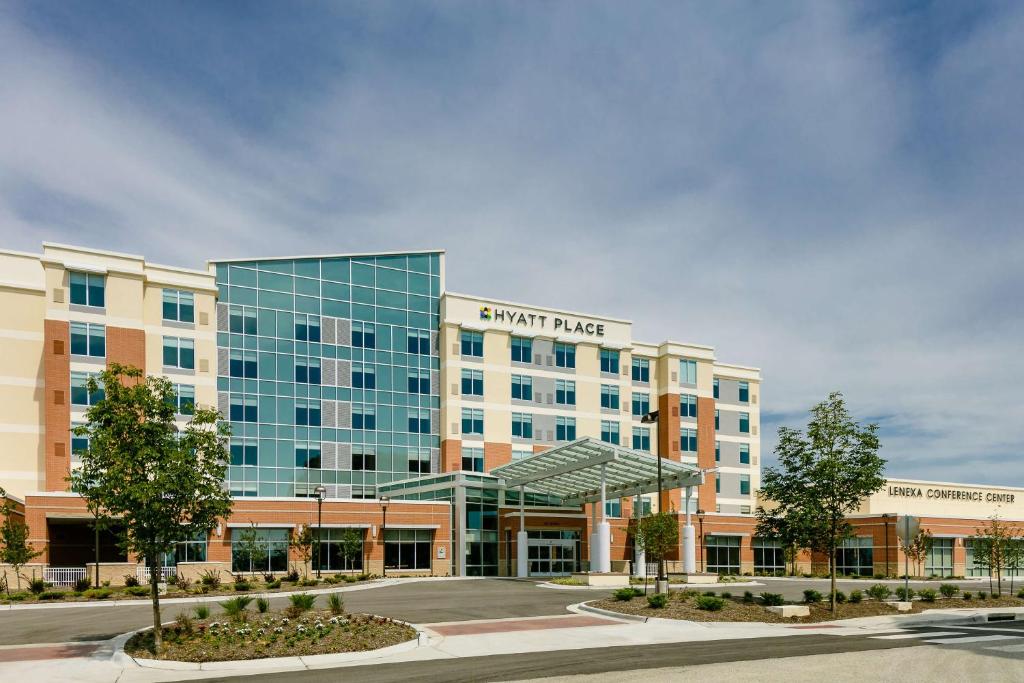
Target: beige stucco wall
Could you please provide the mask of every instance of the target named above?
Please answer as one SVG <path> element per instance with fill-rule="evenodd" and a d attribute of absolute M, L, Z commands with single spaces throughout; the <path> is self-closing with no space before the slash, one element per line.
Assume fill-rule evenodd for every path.
<path fill-rule="evenodd" d="M 908 514 L 917 516 L 936 517 L 967 518 L 983 520 L 997 514 L 1003 520 L 1024 520 L 1024 488 L 907 480 L 890 479 L 880 491 L 869 498 L 857 513 L 862 514 Z M 980 498 L 976 500 L 936 497 L 936 492 L 958 492 Z M 915 495 L 908 495 L 912 490 Z"/>

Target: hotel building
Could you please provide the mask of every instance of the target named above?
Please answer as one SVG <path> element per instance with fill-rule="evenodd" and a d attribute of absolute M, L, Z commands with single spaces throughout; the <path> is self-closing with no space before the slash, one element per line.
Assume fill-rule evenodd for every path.
<path fill-rule="evenodd" d="M 288 540 L 308 525 L 324 540 L 321 570 L 447 575 L 556 575 L 589 568 L 626 570 L 635 562 L 629 519 L 662 508 L 701 525 L 696 545 L 701 567 L 711 571 L 775 571 L 782 557 L 777 544 L 752 537 L 754 498 L 760 483 L 760 371 L 720 362 L 711 346 L 669 341 L 653 344 L 634 340 L 630 321 L 446 292 L 442 251 L 212 260 L 201 270 L 154 265 L 140 256 L 46 243 L 39 255 L 0 251 L 0 301 L 6 314 L 0 325 L 0 482 L 25 518 L 32 542 L 42 553 L 35 568 L 57 582 L 83 574 L 96 555 L 91 515 L 66 480 L 88 443 L 70 432 L 103 393 L 86 391 L 87 379 L 112 363 L 131 364 L 175 384 L 178 419 L 183 425 L 197 405 L 216 406 L 231 426 L 226 486 L 234 498 L 232 514 L 200 538 L 182 539 L 162 569 L 197 576 L 202 570 L 282 572 L 299 561 Z M 852 548 L 858 568 L 879 566 L 879 548 L 894 538 L 881 510 L 890 502 L 872 500 L 856 524 L 875 552 L 866 554 L 860 537 Z M 119 551 L 112 530 L 99 538 L 100 574 L 113 581 L 150 571 Z M 254 530 L 266 550 L 258 561 L 241 556 L 237 542 L 243 530 Z M 950 567 L 969 564 L 963 542 L 950 545 Z M 957 520 L 934 523 L 955 540 L 970 523 Z M 666 482 L 659 501 L 652 467 L 660 457 Z M 362 546 L 355 556 L 344 551 L 354 536 Z"/>

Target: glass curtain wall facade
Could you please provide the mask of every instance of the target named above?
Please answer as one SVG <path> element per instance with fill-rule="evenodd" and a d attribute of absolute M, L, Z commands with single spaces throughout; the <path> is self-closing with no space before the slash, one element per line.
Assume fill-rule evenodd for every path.
<path fill-rule="evenodd" d="M 406 254 L 215 262 L 218 291 L 218 408 L 231 419 L 232 443 L 228 483 L 233 496 L 312 497 L 317 486 L 324 485 L 329 498 L 374 498 L 377 485 L 439 470 L 439 404 L 437 335 L 441 276 L 440 253 Z"/>

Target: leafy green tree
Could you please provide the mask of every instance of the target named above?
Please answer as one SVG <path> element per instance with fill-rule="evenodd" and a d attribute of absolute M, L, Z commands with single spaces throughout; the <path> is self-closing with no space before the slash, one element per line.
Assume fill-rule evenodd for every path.
<path fill-rule="evenodd" d="M 990 592 L 997 597 L 1002 595 L 1002 573 L 1007 567 L 1013 553 L 1017 537 L 1021 535 L 1021 530 L 1006 523 L 997 515 L 993 515 L 985 526 L 977 529 L 975 534 L 972 538 L 975 566 L 988 570 L 990 581 Z M 993 573 L 995 577 L 995 587 L 993 587 Z"/>
<path fill-rule="evenodd" d="M 305 525 L 302 531 L 289 538 L 289 545 L 296 550 L 303 562 L 303 575 L 308 577 L 308 569 L 310 565 L 310 561 L 317 543 L 316 535 L 310 525 Z"/>
<path fill-rule="evenodd" d="M 907 558 L 913 561 L 916 569 L 918 576 L 923 576 L 923 564 L 933 544 L 933 539 L 931 534 L 928 530 L 921 529 L 909 543 L 904 543 L 901 538 L 900 543 Z"/>
<path fill-rule="evenodd" d="M 342 548 L 342 553 L 346 561 L 346 568 L 351 567 L 354 563 L 356 558 L 359 557 L 363 550 L 363 532 L 354 528 L 349 528 L 343 533 L 341 542 Z"/>
<path fill-rule="evenodd" d="M 640 544 L 647 555 L 659 563 L 659 576 L 664 576 L 664 566 L 665 556 L 679 544 L 679 528 L 675 515 L 667 512 L 659 512 L 642 518 L 637 526 L 635 542 Z"/>
<path fill-rule="evenodd" d="M 0 528 L 0 563 L 11 565 L 15 575 L 18 589 L 20 591 L 21 568 L 43 553 L 36 551 L 28 541 L 28 526 L 22 521 L 17 519 L 13 507 L 7 497 L 6 491 L 0 486 L 0 514 L 3 518 Z M 7 587 L 9 594 L 9 582 L 5 582 Z"/>
<path fill-rule="evenodd" d="M 254 523 L 250 521 L 250 527 L 232 532 L 233 553 L 237 558 L 241 567 L 240 571 L 247 571 L 251 575 L 256 571 L 264 570 L 268 564 L 269 546 L 262 539 Z"/>
<path fill-rule="evenodd" d="M 216 409 L 198 408 L 182 431 L 175 425 L 174 388 L 166 378 L 148 377 L 136 367 L 113 364 L 99 376 L 89 380 L 88 391 L 96 392 L 101 382 L 105 390 L 105 397 L 87 410 L 86 423 L 74 430 L 76 434 L 90 437 L 90 448 L 81 454 L 82 465 L 71 477 L 72 488 L 84 498 L 91 512 L 120 520 L 120 543 L 125 551 L 142 558 L 151 569 L 150 578 L 155 649 L 159 653 L 163 648 L 158 587 L 162 555 L 173 551 L 177 542 L 208 531 L 231 512 L 231 497 L 223 485 L 230 457 L 225 447 L 229 430 Z"/>
<path fill-rule="evenodd" d="M 864 500 L 884 486 L 884 460 L 877 454 L 880 446 L 875 423 L 862 427 L 850 415 L 841 393 L 833 391 L 826 400 L 814 407 L 805 433 L 790 427 L 779 427 L 779 442 L 775 450 L 780 466 L 765 468 L 760 493 L 770 504 L 758 508 L 757 534 L 769 536 L 780 531 L 786 533 L 797 545 L 828 555 L 831 583 L 831 611 L 836 612 L 836 551 L 843 541 L 852 535 L 852 528 L 845 518 L 860 508 Z"/>

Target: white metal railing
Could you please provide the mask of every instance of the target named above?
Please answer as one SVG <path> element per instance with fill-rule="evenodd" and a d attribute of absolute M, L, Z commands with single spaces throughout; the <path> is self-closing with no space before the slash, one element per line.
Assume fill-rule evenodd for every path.
<path fill-rule="evenodd" d="M 137 567 L 137 577 L 141 584 L 148 584 L 151 579 L 151 574 L 150 567 L 141 565 Z M 172 566 L 166 566 L 159 569 L 160 577 L 160 582 L 166 582 L 175 577 L 176 575 L 176 567 Z"/>
<path fill-rule="evenodd" d="M 71 586 L 78 580 L 86 577 L 86 567 L 49 567 L 44 570 L 44 580 L 49 583 L 55 586 Z"/>

